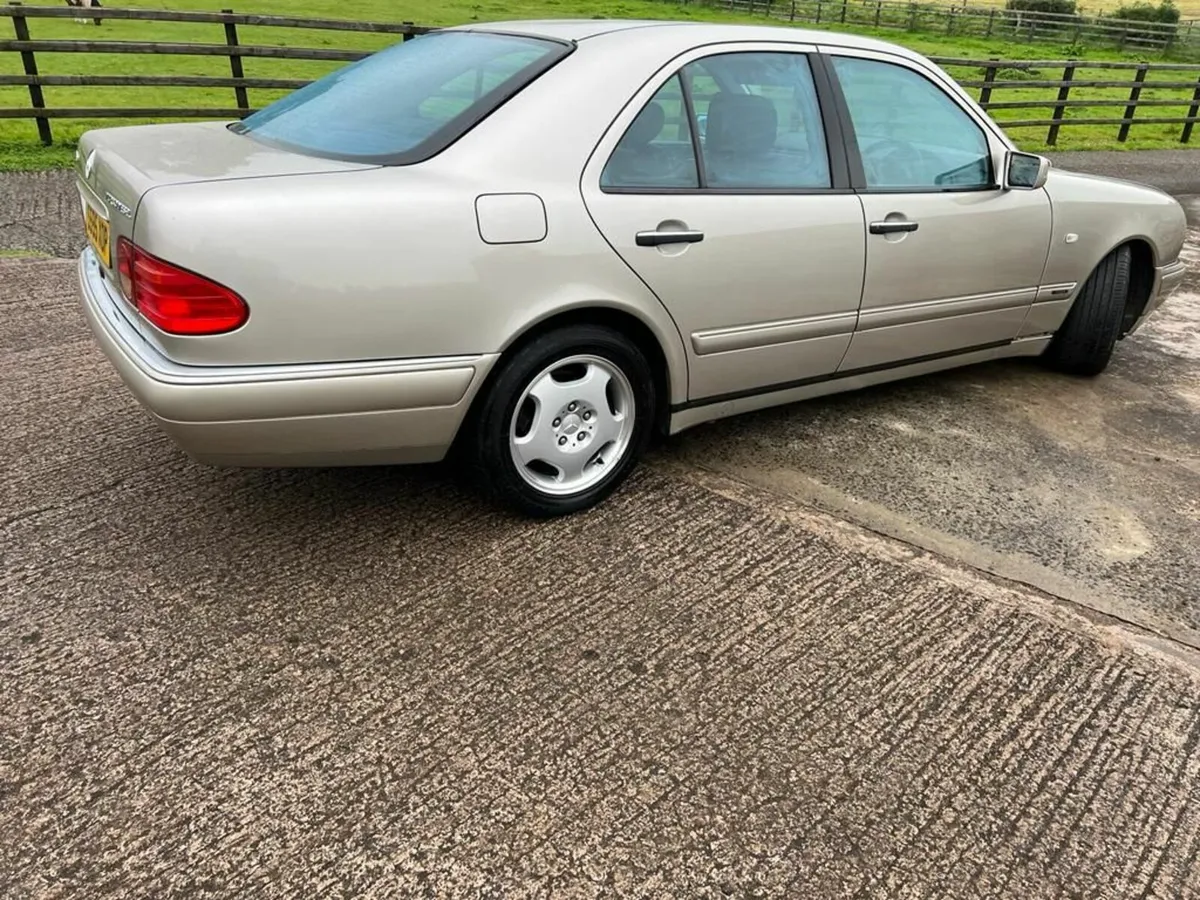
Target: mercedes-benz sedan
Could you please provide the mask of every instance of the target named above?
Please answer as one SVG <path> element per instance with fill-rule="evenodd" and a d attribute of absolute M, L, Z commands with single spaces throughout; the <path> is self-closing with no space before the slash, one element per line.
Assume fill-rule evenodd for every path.
<path fill-rule="evenodd" d="M 1091 375 L 1181 280 L 1185 218 L 1176 200 L 1147 187 L 1053 170 L 1045 159 L 1021 152 L 956 83 L 921 55 L 875 39 L 787 28 L 624 21 L 561 21 L 472 25 L 405 41 L 331 74 L 238 122 L 138 126 L 91 131 L 79 143 L 78 178 L 89 245 L 78 262 L 83 306 L 97 339 L 132 392 L 181 448 L 201 462 L 241 467 L 429 462 L 453 454 L 489 494 L 526 513 L 551 516 L 592 506 L 620 485 L 652 438 L 731 414 L 1000 357 L 1039 357 L 1063 372 Z"/>

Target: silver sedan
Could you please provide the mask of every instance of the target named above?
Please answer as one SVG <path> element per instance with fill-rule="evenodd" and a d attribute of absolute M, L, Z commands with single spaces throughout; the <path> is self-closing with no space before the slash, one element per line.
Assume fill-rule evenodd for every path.
<path fill-rule="evenodd" d="M 872 39 L 783 28 L 626 21 L 510 22 L 449 29 L 398 44 L 303 88 L 239 122 L 141 126 L 90 131 L 79 143 L 78 180 L 89 247 L 78 260 L 83 309 L 102 348 L 153 419 L 193 458 L 214 465 L 291 466 L 430 462 L 452 455 L 491 496 L 529 515 L 556 515 L 588 508 L 615 490 L 653 439 L 741 412 L 999 357 L 1040 357 L 1059 371 L 1087 376 L 1103 371 L 1118 340 L 1135 329 L 1181 280 L 1185 219 L 1178 202 L 1151 188 L 1060 171 L 1021 151 L 944 72 L 916 53 Z"/>

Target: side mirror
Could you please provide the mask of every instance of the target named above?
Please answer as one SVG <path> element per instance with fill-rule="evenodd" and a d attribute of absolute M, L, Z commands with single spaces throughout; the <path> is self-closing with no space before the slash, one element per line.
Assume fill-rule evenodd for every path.
<path fill-rule="evenodd" d="M 1005 155 L 1004 164 L 1004 175 L 1002 187 L 1006 190 L 1035 190 L 1041 188 L 1046 182 L 1051 164 L 1049 159 L 1038 155 L 1009 150 Z"/>

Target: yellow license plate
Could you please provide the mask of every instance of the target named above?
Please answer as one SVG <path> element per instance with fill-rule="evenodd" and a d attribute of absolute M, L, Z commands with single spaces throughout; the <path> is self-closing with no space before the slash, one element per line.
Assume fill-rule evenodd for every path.
<path fill-rule="evenodd" d="M 85 221 L 85 228 L 90 245 L 105 268 L 111 267 L 110 250 L 110 223 L 99 214 L 89 205 L 85 205 L 84 217 Z"/>

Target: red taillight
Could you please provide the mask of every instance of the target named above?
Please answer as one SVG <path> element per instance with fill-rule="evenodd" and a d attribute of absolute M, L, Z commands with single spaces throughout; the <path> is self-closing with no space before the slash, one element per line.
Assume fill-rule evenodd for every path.
<path fill-rule="evenodd" d="M 123 236 L 117 243 L 117 268 L 123 293 L 149 321 L 164 332 L 181 335 L 209 335 L 227 332 L 240 327 L 248 318 L 249 310 L 244 300 L 233 291 L 189 271 L 178 268 L 145 252 Z"/>

